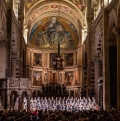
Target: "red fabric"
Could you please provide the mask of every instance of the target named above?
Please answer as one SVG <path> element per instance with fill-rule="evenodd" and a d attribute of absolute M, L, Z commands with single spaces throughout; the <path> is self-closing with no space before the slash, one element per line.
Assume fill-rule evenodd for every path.
<path fill-rule="evenodd" d="M 37 111 L 33 111 L 33 115 L 38 115 Z"/>

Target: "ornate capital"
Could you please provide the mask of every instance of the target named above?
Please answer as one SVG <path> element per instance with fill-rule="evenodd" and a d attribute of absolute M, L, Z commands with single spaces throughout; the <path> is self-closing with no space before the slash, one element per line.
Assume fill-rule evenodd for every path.
<path fill-rule="evenodd" d="M 108 37 L 108 44 L 111 45 L 116 45 L 117 41 L 116 42 L 116 37 Z"/>
<path fill-rule="evenodd" d="M 87 22 L 90 24 L 92 24 L 93 19 L 92 18 L 90 15 L 88 18 L 87 16 Z"/>
<path fill-rule="evenodd" d="M 95 58 L 94 61 L 95 64 L 100 64 L 101 60 L 99 58 Z"/>
<path fill-rule="evenodd" d="M 4 33 L 2 32 L 4 31 L 0 30 L 0 37 L 2 37 Z"/>
<path fill-rule="evenodd" d="M 96 64 L 100 64 L 103 60 L 103 56 L 101 52 L 98 56 L 94 56 L 94 57 L 91 61 L 93 65 Z"/>
<path fill-rule="evenodd" d="M 6 40 L 0 40 L 0 47 L 6 47 Z"/>
<path fill-rule="evenodd" d="M 116 38 L 120 37 L 120 28 L 116 27 L 115 26 L 112 30 Z"/>

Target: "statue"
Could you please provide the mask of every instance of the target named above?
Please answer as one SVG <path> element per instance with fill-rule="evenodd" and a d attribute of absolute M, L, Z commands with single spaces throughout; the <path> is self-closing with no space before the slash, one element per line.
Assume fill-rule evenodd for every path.
<path fill-rule="evenodd" d="M 19 98 L 17 96 L 16 101 L 14 106 L 14 110 L 18 110 L 19 102 Z"/>

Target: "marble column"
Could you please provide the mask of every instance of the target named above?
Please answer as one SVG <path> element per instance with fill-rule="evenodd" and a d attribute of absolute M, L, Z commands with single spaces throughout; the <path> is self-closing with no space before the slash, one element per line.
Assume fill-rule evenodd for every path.
<path fill-rule="evenodd" d="M 10 90 L 9 89 L 10 79 L 8 77 L 7 82 L 7 108 L 9 111 L 10 107 Z"/>
<path fill-rule="evenodd" d="M 30 96 L 28 96 L 27 99 L 27 109 L 29 112 L 30 108 Z"/>
<path fill-rule="evenodd" d="M 95 73 L 95 97 L 97 104 L 98 102 L 98 80 L 100 77 L 100 63 L 98 58 L 96 59 L 95 60 L 95 65 L 94 63 Z"/>
<path fill-rule="evenodd" d="M 9 111 L 10 107 L 10 93 L 8 89 L 7 91 L 7 108 Z"/>
<path fill-rule="evenodd" d="M 20 89 L 18 93 L 19 95 L 19 101 L 18 108 L 19 110 L 23 110 L 23 106 L 22 95 L 22 91 Z"/>

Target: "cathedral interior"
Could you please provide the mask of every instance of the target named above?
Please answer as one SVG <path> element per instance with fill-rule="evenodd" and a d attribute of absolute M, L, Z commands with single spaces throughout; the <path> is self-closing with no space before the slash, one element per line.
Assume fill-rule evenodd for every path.
<path fill-rule="evenodd" d="M 95 97 L 96 101 L 103 109 L 107 110 L 111 108 L 111 106 L 117 108 L 115 109 L 120 109 L 120 39 L 120 0 L 0 0 L 0 101 L 2 104 L 3 108 L 7 108 L 15 104 L 11 103 L 19 97 L 20 101 L 26 96 L 29 100 L 30 97 L 49 96 L 90 97 Z"/>

